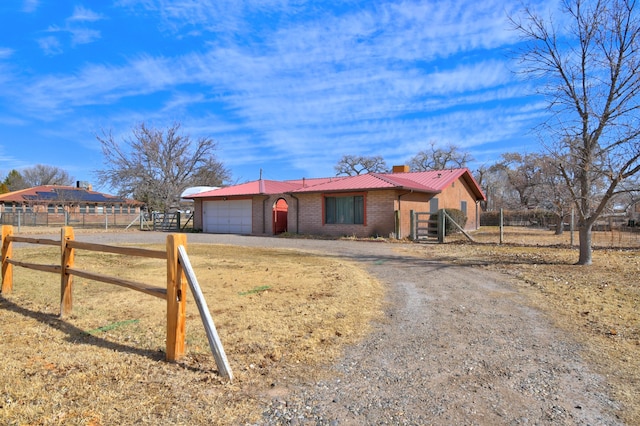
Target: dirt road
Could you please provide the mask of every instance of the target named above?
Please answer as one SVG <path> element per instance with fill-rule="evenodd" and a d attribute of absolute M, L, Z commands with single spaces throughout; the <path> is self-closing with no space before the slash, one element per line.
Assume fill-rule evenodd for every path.
<path fill-rule="evenodd" d="M 554 328 L 542 314 L 528 306 L 526 300 L 505 277 L 479 269 L 433 262 L 403 254 L 402 244 L 309 240 L 195 234 L 187 236 L 190 243 L 197 242 L 287 248 L 322 252 L 355 260 L 388 286 L 386 318 L 374 326 L 374 331 L 363 343 L 348 349 L 340 362 L 332 366 L 328 381 L 302 383 L 284 378 L 263 396 L 264 414 L 262 424 L 327 424 L 346 425 L 377 424 L 507 424 L 615 425 L 622 424 L 616 416 L 617 404 L 608 397 L 606 380 L 592 372 L 580 357 L 580 347 L 566 334 Z M 77 240 L 112 243 L 118 240 L 132 242 L 132 235 L 138 236 L 145 242 L 163 242 L 166 234 L 148 233 L 131 234 L 79 234 Z"/>

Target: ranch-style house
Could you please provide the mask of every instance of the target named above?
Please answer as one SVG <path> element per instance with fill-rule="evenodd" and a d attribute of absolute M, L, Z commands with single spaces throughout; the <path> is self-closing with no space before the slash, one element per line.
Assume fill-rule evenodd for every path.
<path fill-rule="evenodd" d="M 94 191 L 88 186 L 82 186 L 79 181 L 76 187 L 70 186 L 46 185 L 0 194 L 0 214 L 15 214 L 19 213 L 26 214 L 32 213 L 65 214 L 93 214 L 97 215 L 112 214 L 139 214 L 143 203 L 133 200 Z"/>
<path fill-rule="evenodd" d="M 480 202 L 487 198 L 467 168 L 420 172 L 410 172 L 408 166 L 393 166 L 393 173 L 370 173 L 361 175 L 279 181 L 262 179 L 187 196 L 194 200 L 194 227 L 208 233 L 223 233 L 269 235 L 285 232 L 313 235 L 369 237 L 374 236 L 394 236 L 398 238 L 409 237 L 411 232 L 411 212 L 435 212 L 442 208 L 459 209 L 467 215 L 466 229 L 475 229 L 479 226 Z"/>

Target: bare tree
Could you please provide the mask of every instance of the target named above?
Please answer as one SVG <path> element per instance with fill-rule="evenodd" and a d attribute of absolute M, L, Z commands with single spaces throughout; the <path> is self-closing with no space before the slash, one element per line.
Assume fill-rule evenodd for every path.
<path fill-rule="evenodd" d="M 511 18 L 516 31 L 521 35 L 525 44 L 520 56 L 525 74 L 545 80 L 538 91 L 547 97 L 551 117 L 544 127 L 553 142 L 548 144 L 550 154 L 563 161 L 558 166 L 569 191 L 578 216 L 580 248 L 578 264 L 592 264 L 592 227 L 612 198 L 616 196 L 622 183 L 640 171 L 640 47 L 640 25 L 637 0 L 564 0 L 562 4 L 563 20 L 546 20 L 531 8 L 525 7 L 521 18 Z M 601 179 L 606 183 L 601 192 L 594 183 Z"/>
<path fill-rule="evenodd" d="M 142 123 L 132 129 L 132 136 L 124 139 L 120 142 L 115 140 L 110 131 L 96 136 L 102 146 L 105 168 L 95 172 L 100 184 L 105 184 L 117 190 L 120 196 L 132 197 L 147 204 L 150 209 L 166 212 L 179 201 L 180 194 L 189 186 L 202 185 L 218 186 L 230 178 L 230 173 L 214 155 L 217 145 L 211 138 L 200 138 L 196 140 L 180 132 L 181 124 L 175 123 L 164 130 L 148 127 Z"/>
<path fill-rule="evenodd" d="M 43 185 L 51 185 L 68 186 L 73 185 L 74 179 L 67 171 L 58 167 L 49 165 L 37 164 L 37 165 L 23 169 L 21 174 L 24 182 L 27 188 Z"/>
<path fill-rule="evenodd" d="M 540 183 L 537 191 L 535 192 L 534 197 L 539 207 L 552 212 L 556 215 L 557 223 L 555 234 L 560 235 L 563 233 L 565 220 L 570 214 L 573 202 L 571 196 L 571 194 L 563 177 L 559 165 L 563 163 L 548 155 L 540 155 L 537 160 L 539 165 L 540 175 Z"/>
<path fill-rule="evenodd" d="M 458 146 L 451 144 L 443 148 L 437 146 L 433 140 L 428 148 L 417 153 L 409 162 L 411 169 L 417 171 L 440 170 L 466 167 L 467 162 L 472 161 L 472 157 L 468 152 L 461 150 Z"/>
<path fill-rule="evenodd" d="M 381 156 L 366 156 L 344 155 L 334 167 L 337 176 L 342 175 L 346 175 L 350 176 L 359 175 L 365 173 L 386 173 L 388 170 L 386 163 Z"/>
<path fill-rule="evenodd" d="M 504 153 L 502 156 L 502 161 L 497 165 L 503 170 L 510 185 L 518 193 L 520 208 L 526 208 L 535 207 L 534 204 L 537 204 L 536 194 L 542 182 L 541 169 L 541 162 L 540 155 L 534 154 Z"/>
<path fill-rule="evenodd" d="M 502 163 L 499 162 L 490 166 L 481 166 L 476 173 L 477 178 L 487 197 L 486 204 L 484 208 L 488 211 L 495 211 L 503 208 L 512 209 L 516 209 L 520 208 L 520 197 L 518 193 L 509 182 L 507 171 Z"/>

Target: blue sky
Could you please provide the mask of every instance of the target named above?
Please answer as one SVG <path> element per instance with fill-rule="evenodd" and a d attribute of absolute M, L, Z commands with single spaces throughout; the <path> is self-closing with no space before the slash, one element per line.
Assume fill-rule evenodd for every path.
<path fill-rule="evenodd" d="M 517 35 L 509 29 L 506 14 L 515 12 L 518 2 L 491 0 L 428 1 L 342 0 L 119 0 L 113 1 L 5 0 L 0 3 L 0 174 L 41 163 L 62 167 L 79 180 L 95 181 L 93 172 L 102 166 L 102 153 L 95 135 L 105 129 L 122 138 L 140 121 L 161 128 L 178 121 L 191 137 L 210 136 L 218 142 L 218 156 L 232 172 L 234 183 L 257 179 L 261 169 L 268 180 L 335 175 L 333 167 L 343 154 L 383 156 L 389 165 L 402 164 L 433 141 L 440 145 L 455 144 L 470 152 L 476 159 L 469 167 L 492 163 L 506 151 L 535 152 L 538 144 L 532 129 L 545 115 L 544 104 L 533 93 L 534 88 L 512 72 L 517 65 L 508 52 L 517 47 Z"/>

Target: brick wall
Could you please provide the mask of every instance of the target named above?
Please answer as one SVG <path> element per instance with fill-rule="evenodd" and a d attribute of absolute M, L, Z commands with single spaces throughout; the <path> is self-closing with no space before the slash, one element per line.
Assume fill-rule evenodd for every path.
<path fill-rule="evenodd" d="M 194 201 L 193 225 L 194 230 L 203 230 L 203 200 L 200 198 L 195 198 Z"/>
<path fill-rule="evenodd" d="M 273 210 L 276 203 L 279 199 L 283 199 L 287 202 L 288 208 L 287 218 L 288 228 L 288 232 L 296 233 L 296 212 L 297 204 L 294 198 L 289 195 L 283 194 L 277 194 L 269 196 L 254 196 L 252 206 L 252 220 L 253 234 L 273 235 Z"/>
<path fill-rule="evenodd" d="M 323 224 L 323 202 L 324 198 L 322 194 L 302 194 L 298 195 L 300 202 L 300 216 L 299 233 L 304 234 L 338 236 L 349 236 L 366 237 L 379 235 L 386 237 L 395 232 L 395 209 L 394 204 L 396 196 L 396 191 L 370 191 L 365 194 L 366 224 Z"/>

